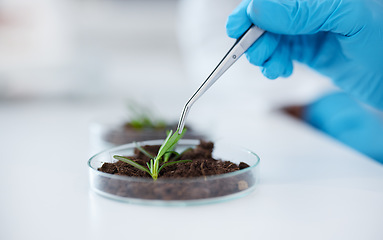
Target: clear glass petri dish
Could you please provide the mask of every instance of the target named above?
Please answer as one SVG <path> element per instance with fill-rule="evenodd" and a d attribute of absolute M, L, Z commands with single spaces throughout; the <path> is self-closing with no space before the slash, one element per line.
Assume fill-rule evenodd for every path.
<path fill-rule="evenodd" d="M 90 188 L 95 192 L 103 196 L 115 200 L 135 204 L 169 206 L 183 206 L 205 204 L 220 202 L 238 198 L 245 196 L 254 190 L 259 180 L 259 165 L 260 159 L 258 155 L 246 149 L 222 142 L 216 142 L 213 151 L 213 157 L 216 159 L 227 160 L 238 164 L 242 162 L 248 163 L 249 167 L 235 172 L 212 176 L 193 178 L 162 179 L 160 178 L 155 181 L 148 178 L 141 178 L 115 175 L 102 172 L 98 170 L 104 162 L 116 162 L 112 155 L 133 155 L 134 149 L 136 145 L 132 143 L 106 150 L 95 155 L 88 160 L 90 183 Z M 181 139 L 176 147 L 176 151 L 180 152 L 188 148 L 197 146 L 200 140 L 188 139 Z M 138 144 L 143 145 L 161 145 L 163 140 L 140 141 Z"/>

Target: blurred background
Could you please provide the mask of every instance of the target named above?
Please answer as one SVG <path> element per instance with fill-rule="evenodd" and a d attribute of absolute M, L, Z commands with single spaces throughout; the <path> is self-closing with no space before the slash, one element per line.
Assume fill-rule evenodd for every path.
<path fill-rule="evenodd" d="M 145 94 L 150 97 L 157 87 L 181 81 L 182 71 L 179 61 L 179 51 L 175 34 L 177 11 L 177 0 L 147 0 L 143 1 L 135 0 L 114 0 L 110 1 L 98 0 L 6 0 L 0 2 L 0 95 L 3 100 L 42 98 L 97 98 L 114 97 L 120 95 Z M 154 86 L 147 86 L 149 80 Z"/>
<path fill-rule="evenodd" d="M 63 132 L 74 132 L 64 141 L 64 145 L 76 137 L 79 149 L 92 143 L 95 138 L 93 123 L 117 124 L 128 118 L 127 103 L 133 100 L 153 111 L 157 117 L 176 124 L 184 105 L 218 63 L 235 41 L 227 37 L 225 26 L 227 17 L 238 4 L 238 0 L 28 0 L 2 0 L 0 4 L 0 111 L 3 130 L 3 140 L 12 135 L 15 142 L 19 141 L 19 135 L 24 135 L 26 145 L 35 138 L 36 133 L 41 134 L 62 136 Z M 294 63 L 295 71 L 288 79 L 267 80 L 261 73 L 260 69 L 251 65 L 243 56 L 192 108 L 186 123 L 211 139 L 254 137 L 259 130 L 250 131 L 242 126 L 258 124 L 270 136 L 279 130 L 265 118 L 283 118 L 281 109 L 287 106 L 302 106 L 335 89 L 329 80 L 304 66 Z M 46 124 L 55 124 L 56 128 L 47 131 Z M 31 132 L 31 127 L 36 128 L 35 132 Z"/>
<path fill-rule="evenodd" d="M 198 86 L 205 78 L 232 44 L 233 40 L 226 37 L 225 30 L 226 18 L 239 1 L 233 0 L 218 1 L 210 0 L 204 1 L 170 0 L 34 0 L 2 0 L 0 6 L 0 96 L 3 101 L 39 98 L 49 99 L 54 98 L 90 98 L 131 97 L 144 96 L 155 99 L 159 90 L 181 90 L 192 78 L 197 82 L 190 86 Z M 259 73 L 258 69 L 246 65 L 248 71 Z M 251 79 L 262 78 L 259 74 Z M 245 79 L 244 74 L 237 79 Z M 266 84 L 270 88 L 276 84 Z"/>
<path fill-rule="evenodd" d="M 16 133 L 9 130 L 11 126 L 23 125 L 26 118 L 31 126 L 46 126 L 41 119 L 52 119 L 48 122 L 69 129 L 79 129 L 84 137 L 90 123 L 113 119 L 122 120 L 127 114 L 126 102 L 133 100 L 150 108 L 161 118 L 176 123 L 186 102 L 210 73 L 235 41 L 227 37 L 225 27 L 227 17 L 240 1 L 236 0 L 31 0 L 2 0 L 0 4 L 0 112 L 3 116 L 4 137 Z M 256 120 L 266 126 L 261 116 L 290 105 L 304 105 L 326 92 L 335 90 L 329 80 L 296 63 L 295 71 L 289 79 L 268 80 L 262 76 L 260 69 L 249 64 L 244 56 L 197 102 L 189 115 L 187 123 L 210 137 L 215 139 L 235 133 L 239 138 L 245 135 L 251 136 L 256 133 L 235 129 L 239 125 L 253 125 Z M 48 130 L 42 128 L 36 132 L 48 134 Z M 269 131 L 277 131 L 270 125 Z M 28 130 L 29 134 L 33 140 L 33 134 Z"/>

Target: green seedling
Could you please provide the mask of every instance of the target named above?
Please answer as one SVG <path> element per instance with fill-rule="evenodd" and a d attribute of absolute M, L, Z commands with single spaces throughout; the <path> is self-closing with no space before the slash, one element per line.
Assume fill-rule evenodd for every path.
<path fill-rule="evenodd" d="M 154 114 L 151 109 L 145 106 L 141 105 L 136 102 L 130 101 L 128 104 L 128 108 L 130 119 L 130 121 L 125 125 L 132 127 L 132 128 L 137 130 L 146 129 L 165 129 L 166 125 L 165 121 L 161 120 L 154 116 Z"/>
<path fill-rule="evenodd" d="M 180 135 L 178 132 L 173 133 L 172 129 L 168 132 L 167 137 L 163 143 L 160 147 L 158 152 L 156 156 L 153 156 L 141 147 L 137 145 L 137 149 L 150 158 L 150 160 L 147 164 L 147 166 L 143 166 L 126 157 L 117 155 L 112 156 L 116 159 L 127 163 L 139 169 L 148 173 L 153 179 L 155 181 L 157 180 L 159 173 L 163 168 L 174 164 L 179 163 L 191 162 L 191 160 L 177 160 L 182 153 L 180 154 L 174 151 L 174 148 L 179 140 L 181 139 L 186 131 L 185 128 Z M 169 158 L 173 155 L 176 155 L 172 158 Z M 183 152 L 188 150 L 188 149 Z"/>

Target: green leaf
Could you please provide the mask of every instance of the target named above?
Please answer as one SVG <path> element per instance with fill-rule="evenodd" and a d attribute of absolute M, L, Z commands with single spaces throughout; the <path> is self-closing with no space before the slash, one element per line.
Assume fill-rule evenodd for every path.
<path fill-rule="evenodd" d="M 151 175 L 150 171 L 148 169 L 141 165 L 137 163 L 130 159 L 123 156 L 114 155 L 113 157 L 118 160 L 125 162 L 137 168 L 138 169 L 139 169 L 148 173 Z"/>
<path fill-rule="evenodd" d="M 185 153 L 193 149 L 193 148 L 190 147 L 190 148 L 185 149 L 183 152 L 179 153 L 177 153 L 177 155 L 170 160 L 173 161 L 174 161 L 178 159 Z"/>
<path fill-rule="evenodd" d="M 140 130 L 144 128 L 160 129 L 164 129 L 166 126 L 166 122 L 162 120 L 158 119 L 158 117 L 156 117 L 151 109 L 135 101 L 131 100 L 129 100 L 127 104 L 127 108 L 129 113 L 130 119 L 130 121 L 126 124 L 137 130 Z"/>
<path fill-rule="evenodd" d="M 155 157 L 148 152 L 138 144 L 135 142 L 134 142 L 136 146 L 137 149 L 141 152 L 148 157 L 152 159 L 155 158 Z"/>
<path fill-rule="evenodd" d="M 170 130 L 167 136 L 167 137 L 161 146 L 156 157 L 156 159 L 158 159 L 162 157 L 164 153 L 165 154 L 167 152 L 168 148 L 169 141 L 172 136 L 172 130 Z"/>
<path fill-rule="evenodd" d="M 180 133 L 182 134 L 178 134 L 178 132 L 174 133 L 172 137 L 169 141 L 171 145 L 169 147 L 168 151 L 173 150 L 173 149 L 180 139 L 182 138 L 185 133 L 187 129 L 185 127 L 182 132 Z"/>
<path fill-rule="evenodd" d="M 164 162 L 168 162 L 169 159 L 172 154 L 176 155 L 175 156 L 173 159 L 177 157 L 179 157 L 180 154 L 178 152 L 174 151 L 167 151 L 164 155 Z"/>
<path fill-rule="evenodd" d="M 160 167 L 158 172 L 159 172 L 163 169 L 162 168 L 175 164 L 180 163 L 192 162 L 192 160 L 181 160 L 177 161 L 174 161 L 165 163 Z"/>
<path fill-rule="evenodd" d="M 151 176 L 153 173 L 153 167 L 154 169 L 153 159 L 151 159 L 149 163 L 149 167 L 150 165 L 149 169 Z"/>
<path fill-rule="evenodd" d="M 159 159 L 160 158 L 167 152 L 173 150 L 174 147 L 181 138 L 182 138 L 186 131 L 186 127 L 182 132 L 183 133 L 179 134 L 176 131 L 173 135 L 173 131 L 171 130 L 168 135 L 161 147 L 156 157 L 157 158 Z"/>

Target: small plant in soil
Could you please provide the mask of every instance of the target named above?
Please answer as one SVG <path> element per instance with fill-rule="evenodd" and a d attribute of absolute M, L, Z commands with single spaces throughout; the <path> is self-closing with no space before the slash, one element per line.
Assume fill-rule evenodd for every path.
<path fill-rule="evenodd" d="M 152 177 L 154 181 L 157 180 L 160 171 L 165 167 L 175 164 L 180 163 L 191 162 L 191 160 L 176 160 L 181 155 L 173 150 L 177 143 L 182 137 L 186 130 L 185 128 L 181 134 L 176 133 L 175 131 L 174 135 L 172 130 L 169 131 L 167 137 L 163 143 L 160 147 L 158 152 L 156 156 L 152 155 L 143 148 L 137 145 L 136 147 L 151 160 L 145 164 L 148 166 L 143 166 L 129 158 L 124 156 L 114 155 L 113 157 L 116 159 L 127 163 L 138 169 L 148 173 Z"/>
<path fill-rule="evenodd" d="M 119 124 L 115 126 L 106 126 L 106 128 L 103 132 L 101 137 L 103 141 L 109 144 L 116 146 L 136 141 L 138 142 L 148 140 L 158 139 L 162 139 L 167 138 L 166 129 L 173 129 L 177 127 L 177 123 L 171 122 L 166 121 L 157 116 L 157 114 L 151 108 L 135 102 L 133 101 L 129 101 L 127 107 L 128 119 L 124 120 Z M 185 136 L 189 139 L 200 139 L 205 137 L 198 133 L 188 126 L 186 126 L 188 130 Z"/>
<path fill-rule="evenodd" d="M 167 126 L 165 121 L 160 119 L 159 118 L 154 116 L 153 112 L 150 109 L 135 102 L 130 101 L 128 104 L 128 109 L 130 118 L 129 122 L 125 122 L 125 127 L 130 128 L 137 130 L 148 129 L 160 129 L 164 130 Z"/>
<path fill-rule="evenodd" d="M 249 165 L 243 162 L 236 164 L 230 161 L 226 161 L 214 159 L 212 155 L 214 144 L 211 142 L 206 142 L 200 139 L 200 144 L 193 148 L 188 148 L 180 153 L 173 151 L 176 145 L 186 132 L 186 127 L 181 134 L 169 130 L 166 140 L 160 145 L 149 145 L 141 146 L 136 144 L 135 154 L 132 156 L 126 156 L 114 155 L 113 157 L 120 161 L 111 163 L 105 162 L 98 170 L 106 173 L 145 178 L 150 177 L 155 181 L 158 177 L 165 178 L 178 178 L 205 177 L 211 175 L 217 175 L 237 171 L 248 167 Z"/>
<path fill-rule="evenodd" d="M 96 188 L 106 193 L 127 198 L 151 199 L 164 200 L 185 200 L 213 198 L 237 193 L 253 187 L 255 183 L 255 178 L 252 171 L 245 171 L 241 174 L 227 175 L 227 177 L 207 178 L 211 176 L 235 172 L 249 167 L 249 165 L 243 162 L 237 164 L 231 161 L 217 159 L 213 157 L 213 152 L 214 146 L 213 142 L 208 142 L 201 140 L 199 144 L 180 144 L 184 146 L 175 147 L 177 143 L 183 136 L 177 133 L 169 132 L 165 141 L 158 145 L 142 145 L 136 144 L 133 155 L 125 156 L 113 155 L 118 161 L 112 162 L 104 162 L 97 170 L 112 175 L 132 177 L 126 179 L 110 177 L 106 175 L 100 175 L 96 182 Z M 181 153 L 175 152 L 176 148 Z"/>

